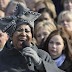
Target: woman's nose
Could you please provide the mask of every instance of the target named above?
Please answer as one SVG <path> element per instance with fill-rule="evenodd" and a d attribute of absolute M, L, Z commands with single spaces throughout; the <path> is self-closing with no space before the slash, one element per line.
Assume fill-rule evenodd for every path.
<path fill-rule="evenodd" d="M 41 38 L 44 39 L 44 36 L 42 34 Z"/>
<path fill-rule="evenodd" d="M 52 47 L 55 48 L 56 48 L 56 44 L 53 44 Z"/>
<path fill-rule="evenodd" d="M 26 36 L 27 35 L 25 31 L 23 30 L 21 33 L 21 35 Z"/>
<path fill-rule="evenodd" d="M 46 39 L 45 38 L 42 34 L 41 39 L 42 40 Z"/>
<path fill-rule="evenodd" d="M 64 24 L 68 23 L 66 22 L 68 21 L 64 21 Z"/>

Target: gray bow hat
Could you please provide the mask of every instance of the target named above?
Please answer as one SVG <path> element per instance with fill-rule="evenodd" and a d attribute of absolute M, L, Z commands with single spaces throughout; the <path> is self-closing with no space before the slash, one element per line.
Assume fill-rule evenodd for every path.
<path fill-rule="evenodd" d="M 14 14 L 14 18 L 15 17 L 17 17 L 17 22 L 16 20 L 17 23 L 16 24 L 18 25 L 22 23 L 22 25 L 25 21 L 25 23 L 29 23 L 29 24 L 33 29 L 34 27 L 34 22 L 41 14 L 37 12 L 30 11 L 30 9 L 26 7 L 21 5 L 22 4 L 17 4 Z M 15 19 L 16 19 L 16 18 L 15 18 Z"/>
<path fill-rule="evenodd" d="M 14 32 L 16 27 L 16 23 L 14 19 L 13 21 L 13 18 L 9 16 L 7 17 L 1 18 L 0 21 L 0 30 L 2 30 L 2 32 L 5 32 L 11 37 Z"/>
<path fill-rule="evenodd" d="M 3 18 L 0 19 L 0 29 L 4 32 L 6 32 L 10 35 L 8 36 L 12 36 L 13 32 L 15 32 L 16 26 L 23 24 L 27 24 L 26 23 L 33 29 L 34 29 L 34 22 L 41 14 L 37 12 L 30 11 L 30 9 L 25 6 L 24 6 L 19 3 L 17 5 L 13 16 L 11 16 Z M 32 33 L 33 35 L 33 32 Z"/>

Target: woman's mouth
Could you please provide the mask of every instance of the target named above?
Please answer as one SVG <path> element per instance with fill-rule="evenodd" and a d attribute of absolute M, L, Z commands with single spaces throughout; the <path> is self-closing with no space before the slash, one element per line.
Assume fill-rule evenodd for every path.
<path fill-rule="evenodd" d="M 21 46 L 22 44 L 24 41 L 25 40 L 19 40 L 18 42 Z"/>
<path fill-rule="evenodd" d="M 55 50 L 51 50 L 51 52 L 55 53 L 56 51 Z"/>

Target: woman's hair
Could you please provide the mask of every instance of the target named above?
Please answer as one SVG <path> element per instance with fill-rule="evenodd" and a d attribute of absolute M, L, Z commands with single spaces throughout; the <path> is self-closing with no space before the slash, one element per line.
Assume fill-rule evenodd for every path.
<path fill-rule="evenodd" d="M 21 2 L 25 4 L 26 6 L 26 4 L 25 0 L 13 0 L 17 2 Z"/>
<path fill-rule="evenodd" d="M 45 0 L 41 1 L 38 1 L 36 4 L 37 7 L 40 3 L 43 3 L 44 4 L 46 8 L 50 9 L 53 14 L 53 18 L 56 18 L 56 13 L 55 6 L 51 0 L 47 1 L 49 0 Z"/>
<path fill-rule="evenodd" d="M 62 53 L 64 54 L 69 52 L 67 52 L 68 50 L 68 48 L 66 47 L 68 47 L 66 39 L 63 35 L 62 32 L 61 32 L 58 30 L 54 30 L 54 31 L 50 33 L 50 34 L 46 40 L 44 44 L 44 48 L 43 49 L 49 53 L 48 48 L 49 41 L 50 41 L 52 37 L 56 35 L 60 35 L 62 38 L 63 39 L 65 48 Z"/>
<path fill-rule="evenodd" d="M 54 23 L 47 20 L 43 20 L 45 21 L 38 22 L 34 29 L 34 35 L 36 39 L 36 34 L 39 30 L 40 28 L 45 27 L 47 29 L 48 29 L 49 32 L 51 32 L 57 29 L 56 28 L 56 27 Z"/>
<path fill-rule="evenodd" d="M 60 24 L 62 20 L 63 19 L 65 18 L 63 18 L 65 14 L 71 21 L 72 19 L 72 12 L 70 11 L 63 11 L 58 15 L 58 19 L 57 24 Z"/>
<path fill-rule="evenodd" d="M 38 12 L 41 13 L 45 12 L 49 13 L 50 17 L 53 18 L 53 14 L 51 10 L 48 8 L 41 8 L 41 10 L 40 8 Z"/>

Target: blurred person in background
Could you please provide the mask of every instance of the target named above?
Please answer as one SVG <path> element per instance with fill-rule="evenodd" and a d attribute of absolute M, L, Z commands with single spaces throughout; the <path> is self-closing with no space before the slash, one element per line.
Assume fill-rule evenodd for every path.
<path fill-rule="evenodd" d="M 72 11 L 72 0 L 61 0 L 61 2 L 64 8 L 64 10 L 67 10 Z"/>
<path fill-rule="evenodd" d="M 15 8 L 18 2 L 26 6 L 26 4 L 24 0 L 12 0 L 14 1 L 10 1 L 5 10 L 5 16 L 12 16 L 14 13 Z"/>
<path fill-rule="evenodd" d="M 8 4 L 11 0 L 0 0 L 0 10 L 1 10 L 5 11 L 5 7 L 6 8 Z"/>
<path fill-rule="evenodd" d="M 51 11 L 53 15 L 54 20 L 56 18 L 56 14 L 55 5 L 53 4 L 54 3 L 48 0 L 40 0 L 42 1 L 38 1 L 35 5 L 37 5 L 35 7 L 37 12 L 38 11 L 40 10 L 38 9 L 47 8 L 50 10 L 51 10 Z"/>
<path fill-rule="evenodd" d="M 54 19 L 53 14 L 51 10 L 47 8 L 41 8 L 41 10 L 40 8 L 38 12 L 42 14 L 41 15 L 37 20 L 38 21 L 34 21 L 37 22 L 45 20 L 49 20 L 50 22 L 54 22 Z M 36 25 L 36 24 L 35 23 L 35 25 Z"/>
<path fill-rule="evenodd" d="M 72 55 L 72 53 L 70 54 L 71 51 L 69 49 L 70 48 L 72 50 L 72 47 L 70 48 L 70 46 L 69 45 L 71 45 L 69 43 L 70 43 L 66 36 L 69 36 L 65 33 L 64 29 L 61 30 L 56 30 L 50 33 L 50 35 L 48 37 L 44 45 L 44 50 L 49 53 L 53 60 L 54 60 L 57 66 L 61 69 L 67 72 L 71 72 L 72 71 L 72 56 L 69 56 Z M 72 40 L 71 40 L 72 41 Z M 69 54 L 70 54 L 70 55 Z"/>
<path fill-rule="evenodd" d="M 35 4 L 39 1 L 41 0 L 25 0 L 27 6 L 30 10 L 35 11 L 36 11 L 35 6 Z"/>
<path fill-rule="evenodd" d="M 34 35 L 37 42 L 37 44 L 38 48 L 43 49 L 43 46 L 46 39 L 50 33 L 54 30 L 56 30 L 56 27 L 54 23 L 47 20 L 43 20 L 43 21 L 37 23 L 34 30 Z"/>
<path fill-rule="evenodd" d="M 59 14 L 57 24 L 61 25 L 69 31 L 71 31 L 72 33 L 72 12 L 70 11 L 63 11 Z"/>

